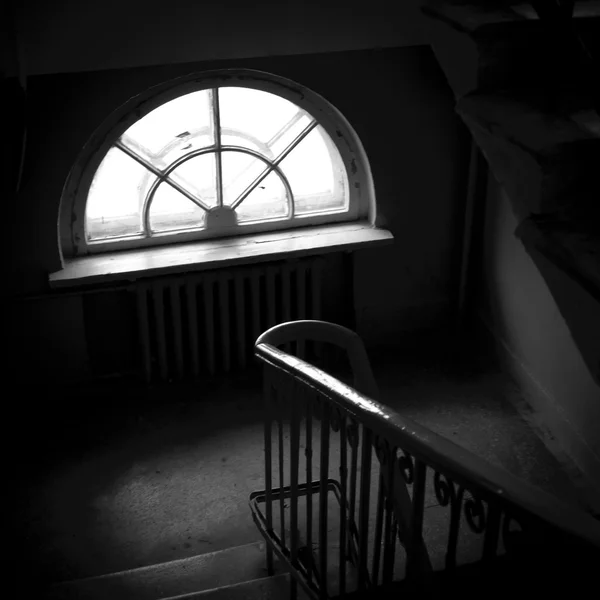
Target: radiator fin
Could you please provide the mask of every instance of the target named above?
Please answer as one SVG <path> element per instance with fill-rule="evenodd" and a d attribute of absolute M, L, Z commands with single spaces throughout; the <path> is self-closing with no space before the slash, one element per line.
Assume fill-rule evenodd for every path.
<path fill-rule="evenodd" d="M 319 318 L 321 313 L 321 258 L 306 259 L 239 268 L 226 269 L 174 277 L 166 277 L 149 283 L 141 282 L 136 285 L 139 339 L 142 366 L 147 381 L 183 379 L 228 372 L 245 368 L 251 363 L 254 342 L 261 332 L 278 323 L 298 319 Z M 299 345 L 297 352 L 303 356 L 304 349 Z"/>

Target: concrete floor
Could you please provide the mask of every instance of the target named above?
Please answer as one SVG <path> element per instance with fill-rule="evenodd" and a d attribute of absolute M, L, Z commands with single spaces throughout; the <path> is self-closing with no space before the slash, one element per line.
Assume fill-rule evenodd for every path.
<path fill-rule="evenodd" d="M 262 400 L 259 372 L 244 377 L 213 384 L 174 384 L 149 388 L 121 381 L 67 390 L 27 416 L 27 442 L 16 470 L 17 521 L 20 525 L 19 562 L 45 583 L 102 574 L 178 559 L 257 541 L 261 538 L 249 514 L 248 495 L 263 488 Z M 581 502 L 581 496 L 565 472 L 564 466 L 549 451 L 516 408 L 522 402 L 514 385 L 488 359 L 442 352 L 372 357 L 383 401 L 395 409 L 501 467 L 574 505 Z M 428 528 L 436 535 L 436 523 L 445 520 L 440 508 L 430 503 Z"/>

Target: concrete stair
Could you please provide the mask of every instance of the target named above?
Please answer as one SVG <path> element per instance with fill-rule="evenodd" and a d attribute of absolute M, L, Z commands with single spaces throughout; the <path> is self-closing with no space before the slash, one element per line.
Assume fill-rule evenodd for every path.
<path fill-rule="evenodd" d="M 506 191 L 519 225 L 515 233 L 534 262 L 549 287 L 593 377 L 600 384 L 600 331 L 596 323 L 579 323 L 579 308 L 583 302 L 594 314 L 600 314 L 600 184 L 597 174 L 600 156 L 600 2 L 595 0 L 576 1 L 572 20 L 557 17 L 555 3 L 534 2 L 526 3 L 509 0 L 474 1 L 456 0 L 423 0 L 422 11 L 430 17 L 432 45 L 456 98 L 456 108 L 488 163 L 491 171 Z M 570 294 L 564 294 L 565 277 L 572 289 Z"/>
<path fill-rule="evenodd" d="M 555 90 L 550 94 L 538 89 L 520 88 L 490 93 L 472 92 L 457 100 L 456 110 L 467 125 L 489 163 L 496 177 L 508 191 L 520 218 L 525 218 L 531 214 L 549 213 L 577 206 L 595 205 L 600 192 L 600 184 L 596 175 L 597 166 L 600 162 L 600 118 L 589 103 L 577 93 Z"/>
<path fill-rule="evenodd" d="M 265 557 L 265 543 L 258 542 L 169 562 L 103 575 L 59 583 L 52 586 L 44 597 L 50 600 L 157 600 L 193 598 L 245 600 L 280 600 L 289 597 L 289 577 L 276 561 L 274 576 L 267 576 Z"/>

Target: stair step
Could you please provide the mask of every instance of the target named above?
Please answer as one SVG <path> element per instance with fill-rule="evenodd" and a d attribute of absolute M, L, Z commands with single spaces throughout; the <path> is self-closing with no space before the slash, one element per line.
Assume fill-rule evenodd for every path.
<path fill-rule="evenodd" d="M 274 576 L 262 578 L 194 593 L 176 596 L 172 596 L 168 598 L 161 598 L 161 600 L 269 600 L 284 600 L 289 598 L 289 591 L 290 579 L 288 574 L 282 574 Z"/>
<path fill-rule="evenodd" d="M 55 584 L 49 590 L 48 598 L 54 600 L 152 600 L 189 594 L 263 578 L 267 575 L 265 559 L 265 543 L 257 542 L 219 551 L 130 570 Z"/>

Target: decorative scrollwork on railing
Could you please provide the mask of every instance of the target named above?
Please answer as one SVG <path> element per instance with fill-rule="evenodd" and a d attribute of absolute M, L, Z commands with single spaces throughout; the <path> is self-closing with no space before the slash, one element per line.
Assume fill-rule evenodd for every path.
<path fill-rule="evenodd" d="M 407 484 L 412 484 L 414 480 L 414 462 L 412 456 L 408 453 L 402 449 L 398 449 L 396 457 L 399 469 L 404 479 Z"/>
<path fill-rule="evenodd" d="M 454 482 L 445 475 L 436 471 L 434 475 L 434 491 L 436 498 L 441 506 L 450 506 L 453 513 L 457 519 L 460 511 L 464 506 L 464 515 L 468 526 L 475 533 L 483 533 L 486 528 L 487 520 L 486 505 L 482 499 L 463 486 L 457 487 Z M 465 491 L 469 494 L 465 497 Z"/>
<path fill-rule="evenodd" d="M 355 420 L 351 419 L 347 427 L 347 437 L 349 445 L 353 448 L 357 448 L 359 444 L 359 425 Z"/>
<path fill-rule="evenodd" d="M 464 512 L 466 521 L 470 529 L 475 533 L 484 533 L 486 526 L 486 507 L 482 499 L 470 492 L 469 495 L 464 502 Z"/>
<path fill-rule="evenodd" d="M 434 493 L 440 505 L 444 507 L 450 505 L 452 510 L 460 510 L 462 502 L 464 488 L 459 488 L 457 492 L 454 482 L 444 475 L 436 471 L 434 475 Z"/>
<path fill-rule="evenodd" d="M 456 567 L 456 560 L 460 522 L 465 487 L 457 487 L 453 481 L 448 476 L 436 471 L 434 475 L 434 493 L 440 505 L 444 507 L 450 505 L 450 518 L 448 538 L 446 554 L 446 568 L 449 569 Z"/>

